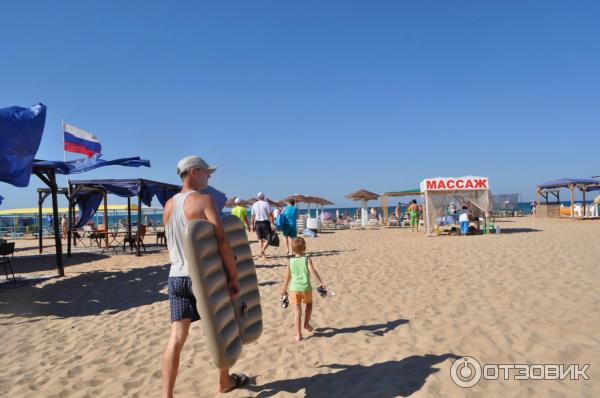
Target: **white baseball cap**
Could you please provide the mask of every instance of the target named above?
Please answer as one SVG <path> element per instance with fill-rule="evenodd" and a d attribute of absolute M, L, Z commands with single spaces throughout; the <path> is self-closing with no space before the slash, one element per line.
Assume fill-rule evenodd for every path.
<path fill-rule="evenodd" d="M 193 169 L 205 169 L 212 173 L 216 170 L 216 167 L 208 165 L 206 161 L 201 158 L 197 156 L 188 156 L 181 159 L 177 164 L 177 174 L 180 175 L 184 172 Z"/>
<path fill-rule="evenodd" d="M 257 198 L 264 198 L 264 196 L 265 196 L 263 192 L 259 192 L 257 195 Z"/>
<path fill-rule="evenodd" d="M 238 197 L 236 197 L 234 201 L 235 204 L 237 204 L 241 203 L 241 199 Z"/>

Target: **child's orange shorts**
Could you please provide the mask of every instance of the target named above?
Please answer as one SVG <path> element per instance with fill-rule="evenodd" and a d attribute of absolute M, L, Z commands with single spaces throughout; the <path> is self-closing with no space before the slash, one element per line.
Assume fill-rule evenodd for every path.
<path fill-rule="evenodd" d="M 312 303 L 312 290 L 305 292 L 289 292 L 289 299 L 290 303 L 294 304 L 298 304 L 303 303 L 308 304 Z"/>

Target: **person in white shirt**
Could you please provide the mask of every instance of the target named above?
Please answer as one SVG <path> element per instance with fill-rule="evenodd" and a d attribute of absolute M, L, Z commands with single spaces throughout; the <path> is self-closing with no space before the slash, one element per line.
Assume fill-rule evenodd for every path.
<path fill-rule="evenodd" d="M 258 201 L 252 205 L 251 214 L 251 224 L 254 231 L 256 231 L 257 237 L 259 241 L 260 253 L 263 260 L 266 259 L 266 251 L 268 244 L 269 235 L 275 230 L 274 220 L 268 203 L 265 199 L 265 196 L 263 192 L 258 192 L 257 197 Z"/>
<path fill-rule="evenodd" d="M 461 233 L 464 237 L 468 232 L 469 228 L 469 220 L 468 207 L 464 205 L 463 207 L 462 205 L 462 210 L 459 215 L 459 218 Z"/>

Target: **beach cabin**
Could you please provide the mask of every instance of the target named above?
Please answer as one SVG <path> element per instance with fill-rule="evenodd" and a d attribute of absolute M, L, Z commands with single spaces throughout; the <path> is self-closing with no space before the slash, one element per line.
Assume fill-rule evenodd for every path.
<path fill-rule="evenodd" d="M 598 208 L 596 204 L 587 204 L 586 197 L 586 192 L 600 191 L 600 180 L 591 178 L 563 178 L 550 181 L 538 185 L 536 189 L 536 196 L 537 204 L 535 214 L 536 217 L 549 217 L 551 218 L 564 216 L 572 218 L 598 218 Z M 570 192 L 570 206 L 566 207 L 561 205 L 560 196 L 560 189 L 568 189 Z M 575 189 L 579 189 L 582 194 L 582 201 L 581 205 L 575 204 Z"/>

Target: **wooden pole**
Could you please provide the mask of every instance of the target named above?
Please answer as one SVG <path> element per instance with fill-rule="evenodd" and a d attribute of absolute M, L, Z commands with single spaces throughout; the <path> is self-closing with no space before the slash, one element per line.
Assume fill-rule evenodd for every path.
<path fill-rule="evenodd" d="M 141 224 L 142 218 L 142 207 L 141 196 L 138 195 L 138 218 L 137 223 L 136 244 L 137 242 L 136 256 L 141 256 L 140 249 L 140 234 L 141 228 L 142 222 Z"/>
<path fill-rule="evenodd" d="M 43 201 L 42 197 L 43 193 L 42 192 L 38 192 L 39 197 L 38 198 L 38 220 L 39 248 L 39 252 L 41 255 L 42 251 L 43 241 L 42 234 L 43 236 L 42 219 L 42 205 Z"/>
<path fill-rule="evenodd" d="M 71 257 L 71 245 L 73 222 L 73 214 L 72 203 L 71 199 L 69 195 L 67 195 L 68 203 L 68 227 L 67 248 L 67 257 Z M 68 192 L 70 192 L 71 191 L 70 186 Z"/>
<path fill-rule="evenodd" d="M 54 232 L 55 238 L 56 252 L 57 270 L 60 277 L 64 276 L 64 268 L 62 254 L 62 244 L 60 235 L 59 226 L 58 219 L 59 221 L 58 209 L 57 190 L 56 179 L 55 175 L 54 170 L 48 170 L 48 176 L 51 183 L 50 185 L 52 200 Z"/>
<path fill-rule="evenodd" d="M 572 219 L 574 216 L 574 187 L 573 185 L 569 185 L 570 193 L 570 206 L 571 213 L 570 215 Z"/>
<path fill-rule="evenodd" d="M 108 236 L 108 221 L 107 202 L 107 193 L 108 192 L 104 191 L 104 210 L 103 208 L 104 224 L 105 229 L 104 231 L 105 243 L 105 247 L 109 247 Z"/>
<path fill-rule="evenodd" d="M 382 195 L 381 198 L 382 207 L 383 219 L 383 225 L 386 226 L 388 225 L 388 210 L 387 197 L 386 195 Z"/>
<path fill-rule="evenodd" d="M 582 190 L 582 197 L 583 201 L 582 208 L 583 213 L 582 216 L 585 217 L 586 213 L 586 191 L 584 190 Z"/>
<path fill-rule="evenodd" d="M 429 207 L 428 192 L 426 191 L 424 198 L 425 215 L 423 216 L 426 218 L 425 223 L 426 231 L 427 235 L 433 235 L 432 226 L 431 228 L 429 217 Z"/>
<path fill-rule="evenodd" d="M 129 197 L 127 197 L 127 207 L 128 205 L 127 212 L 127 223 L 128 221 L 127 230 L 127 235 L 130 239 L 131 235 L 131 198 Z"/>

